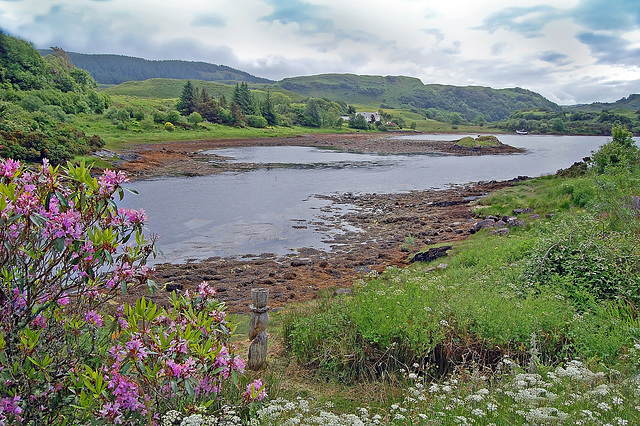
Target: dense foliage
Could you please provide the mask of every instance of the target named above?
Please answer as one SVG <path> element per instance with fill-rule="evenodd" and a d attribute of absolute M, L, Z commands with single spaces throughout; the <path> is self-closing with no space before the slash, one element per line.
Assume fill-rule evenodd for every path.
<path fill-rule="evenodd" d="M 514 112 L 505 120 L 496 124 L 500 128 L 510 131 L 523 130 L 534 133 L 610 135 L 613 126 L 624 126 L 636 134 L 640 133 L 640 113 L 629 110 L 611 110 L 603 109 L 598 112 L 590 112 L 570 110 L 566 111 L 555 111 L 544 109 L 529 109 Z"/>
<path fill-rule="evenodd" d="M 66 123 L 71 116 L 78 114 L 101 114 L 109 104 L 109 97 L 95 91 L 96 83 L 86 71 L 73 66 L 65 52 L 57 48 L 53 48 L 55 53 L 44 58 L 26 41 L 0 33 L 0 155 L 4 157 L 29 161 L 38 161 L 46 157 L 54 164 L 61 164 L 79 154 L 87 154 L 105 144 L 98 135 L 89 136 Z"/>

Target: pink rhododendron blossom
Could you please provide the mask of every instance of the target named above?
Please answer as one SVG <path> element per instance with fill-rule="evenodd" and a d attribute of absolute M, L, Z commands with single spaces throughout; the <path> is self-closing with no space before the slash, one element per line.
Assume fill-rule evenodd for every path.
<path fill-rule="evenodd" d="M 14 176 L 15 172 L 19 169 L 21 165 L 19 161 L 15 161 L 10 158 L 0 162 L 0 176 L 10 178 Z"/>
<path fill-rule="evenodd" d="M 244 399 L 249 402 L 256 401 L 261 401 L 267 397 L 266 388 L 262 383 L 261 379 L 257 379 L 247 385 L 246 390 L 243 394 Z"/>
<path fill-rule="evenodd" d="M 100 195 L 108 195 L 112 194 L 115 189 L 123 183 L 128 181 L 128 179 L 124 173 L 120 171 L 114 171 L 109 169 L 105 169 L 103 175 L 98 179 L 99 191 Z"/>
<path fill-rule="evenodd" d="M 85 317 L 85 321 L 98 327 L 101 327 L 103 324 L 103 320 L 100 314 L 98 314 L 95 310 L 91 310 L 86 313 Z"/>

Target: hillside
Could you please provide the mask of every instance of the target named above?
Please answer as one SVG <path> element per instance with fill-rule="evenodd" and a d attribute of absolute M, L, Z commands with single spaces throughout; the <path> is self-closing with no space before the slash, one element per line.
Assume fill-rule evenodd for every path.
<path fill-rule="evenodd" d="M 252 83 L 268 83 L 270 80 L 254 76 L 250 74 L 227 66 L 208 63 L 177 60 L 148 60 L 140 58 L 119 55 L 103 54 L 85 54 L 70 52 L 66 52 L 75 66 L 87 70 L 99 84 L 117 84 L 129 81 L 139 81 L 154 78 L 190 79 L 208 81 L 244 81 Z M 41 48 L 40 53 L 44 55 L 51 54 L 51 50 Z"/>
<path fill-rule="evenodd" d="M 180 97 L 186 80 L 163 78 L 153 78 L 142 81 L 128 81 L 103 90 L 104 92 L 113 95 L 121 95 L 134 96 L 142 98 L 174 99 Z M 233 97 L 235 84 L 224 84 L 219 82 L 194 80 L 194 84 L 199 88 L 206 89 L 210 94 L 219 96 L 223 95 L 229 99 Z M 285 93 L 291 100 L 296 102 L 304 100 L 304 96 L 276 87 L 272 91 Z M 272 88 L 271 84 L 252 84 L 250 89 L 259 90 Z"/>
<path fill-rule="evenodd" d="M 538 94 L 522 88 L 494 89 L 488 87 L 472 86 L 463 87 L 433 84 L 425 85 L 417 78 L 398 76 L 361 76 L 349 74 L 325 74 L 313 76 L 286 78 L 274 85 L 309 97 L 324 97 L 335 100 L 340 100 L 350 104 L 378 105 L 395 108 L 414 108 L 420 110 L 431 109 L 459 113 L 467 120 L 473 120 L 479 115 L 483 115 L 486 120 L 495 121 L 507 118 L 512 111 L 528 108 L 538 108 L 559 111 L 560 107 Z"/>
<path fill-rule="evenodd" d="M 588 112 L 599 112 L 603 110 L 625 109 L 637 111 L 640 110 L 640 94 L 632 94 L 627 97 L 624 97 L 613 103 L 608 103 L 596 102 L 589 104 L 571 106 L 567 106 L 566 109 Z"/>

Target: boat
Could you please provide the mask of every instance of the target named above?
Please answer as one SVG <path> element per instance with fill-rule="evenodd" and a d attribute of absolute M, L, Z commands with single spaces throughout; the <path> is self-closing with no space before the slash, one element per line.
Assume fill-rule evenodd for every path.
<path fill-rule="evenodd" d="M 516 130 L 516 133 L 522 135 L 527 135 L 528 133 L 529 132 L 523 129 L 521 130 Z"/>

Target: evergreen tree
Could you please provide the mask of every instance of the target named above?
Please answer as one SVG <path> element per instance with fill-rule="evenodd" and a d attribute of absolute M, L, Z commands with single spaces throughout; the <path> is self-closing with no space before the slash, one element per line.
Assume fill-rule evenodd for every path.
<path fill-rule="evenodd" d="M 176 108 L 182 115 L 187 116 L 195 111 L 196 101 L 196 90 L 192 84 L 191 81 L 187 81 L 183 88 L 183 90 L 179 100 L 176 106 Z"/>
<path fill-rule="evenodd" d="M 275 112 L 274 105 L 271 98 L 270 91 L 267 91 L 265 99 L 262 105 L 262 115 L 266 120 L 269 125 L 277 125 L 277 117 Z"/>
<path fill-rule="evenodd" d="M 244 115 L 253 115 L 255 112 L 252 97 L 246 82 L 241 83 L 236 85 L 233 96 L 233 101 L 240 109 Z"/>

